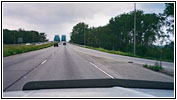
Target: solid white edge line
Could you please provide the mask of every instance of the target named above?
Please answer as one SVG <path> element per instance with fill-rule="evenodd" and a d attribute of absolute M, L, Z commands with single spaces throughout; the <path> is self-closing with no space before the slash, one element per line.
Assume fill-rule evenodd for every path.
<path fill-rule="evenodd" d="M 114 77 L 109 74 L 94 64 L 95 63 L 90 62 L 89 63 L 98 69 L 111 78 L 114 79 Z"/>
<path fill-rule="evenodd" d="M 47 60 L 45 60 L 40 64 L 44 64 Z"/>

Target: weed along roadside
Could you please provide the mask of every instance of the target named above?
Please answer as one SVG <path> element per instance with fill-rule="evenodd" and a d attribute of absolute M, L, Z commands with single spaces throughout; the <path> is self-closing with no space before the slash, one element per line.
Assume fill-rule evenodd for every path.
<path fill-rule="evenodd" d="M 163 73 L 170 76 L 174 77 L 174 74 L 171 72 L 170 72 L 164 68 L 162 67 L 161 67 L 157 62 L 153 65 L 144 64 L 143 67 L 154 71 Z"/>
<path fill-rule="evenodd" d="M 53 43 L 47 43 L 49 44 L 35 45 L 8 45 L 4 44 L 3 47 L 3 57 L 14 55 L 23 53 L 37 50 L 49 47 L 53 46 Z"/>
<path fill-rule="evenodd" d="M 161 71 L 163 68 L 157 63 L 153 64 L 155 65 L 146 65 L 148 64 L 143 65 L 143 67 L 156 71 Z"/>
<path fill-rule="evenodd" d="M 157 58 L 148 57 L 144 57 L 137 55 L 135 55 L 132 53 L 125 52 L 113 50 L 108 50 L 100 47 L 98 48 L 89 46 L 85 46 L 76 44 L 74 44 L 85 48 L 92 49 L 94 49 L 95 50 L 104 52 L 114 54 L 120 55 L 133 57 L 140 58 L 148 59 L 153 60 L 160 60 Z M 161 60 L 164 61 L 169 62 L 173 62 L 174 61 L 167 59 L 169 60 L 163 59 Z"/>

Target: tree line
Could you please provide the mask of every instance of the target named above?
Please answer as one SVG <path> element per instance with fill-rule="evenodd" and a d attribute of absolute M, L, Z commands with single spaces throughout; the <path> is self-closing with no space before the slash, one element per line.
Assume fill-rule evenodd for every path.
<path fill-rule="evenodd" d="M 30 30 L 32 31 L 27 31 L 23 29 L 19 28 L 21 29 L 15 30 L 3 29 L 3 43 L 6 44 L 18 44 L 19 42 L 18 39 L 21 38 L 22 38 L 22 42 L 19 43 L 27 43 L 43 42 L 48 41 L 46 38 L 47 34 L 46 36 L 46 33 L 40 33 L 36 31 Z"/>
<path fill-rule="evenodd" d="M 70 42 L 76 43 L 78 44 L 104 48 L 110 50 L 117 50 L 130 53 L 133 53 L 134 33 L 134 17 L 135 11 L 130 11 L 132 12 L 122 14 L 110 19 L 108 24 L 104 26 L 96 27 L 90 27 L 86 24 L 83 22 L 81 22 L 74 26 L 73 29 L 71 33 L 71 38 Z M 172 9 L 174 5 L 172 4 L 166 4 L 166 7 L 163 14 L 154 14 L 156 13 L 146 14 L 140 10 L 136 11 L 136 55 L 140 56 L 145 57 L 157 58 L 158 60 L 162 55 L 162 59 L 167 60 L 173 61 L 174 59 L 174 42 L 172 41 L 164 46 L 158 46 L 153 44 L 159 40 L 161 40 L 161 44 L 162 43 L 167 39 L 169 39 L 169 34 L 174 34 L 173 32 L 174 28 L 173 21 L 174 23 L 173 14 L 173 10 L 170 9 Z M 163 26 L 167 28 L 167 32 L 166 34 L 163 30 Z M 168 16 L 170 16 L 172 20 L 169 20 Z"/>

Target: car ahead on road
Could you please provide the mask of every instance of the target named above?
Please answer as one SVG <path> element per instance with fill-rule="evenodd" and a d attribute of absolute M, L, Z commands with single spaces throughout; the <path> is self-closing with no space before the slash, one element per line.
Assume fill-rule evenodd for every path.
<path fill-rule="evenodd" d="M 64 42 L 63 45 L 66 45 L 66 42 Z"/>
<path fill-rule="evenodd" d="M 26 83 L 23 87 L 23 91 L 13 91 L 5 92 L 3 93 L 3 97 L 52 97 L 110 97 L 108 98 L 115 97 L 122 97 L 127 98 L 136 97 L 140 98 L 159 97 L 174 97 L 174 83 L 172 82 L 163 82 L 149 81 L 139 80 L 119 79 L 83 79 L 81 80 L 61 80 L 41 81 L 34 81 Z"/>
<path fill-rule="evenodd" d="M 58 47 L 58 43 L 54 43 L 54 47 Z"/>

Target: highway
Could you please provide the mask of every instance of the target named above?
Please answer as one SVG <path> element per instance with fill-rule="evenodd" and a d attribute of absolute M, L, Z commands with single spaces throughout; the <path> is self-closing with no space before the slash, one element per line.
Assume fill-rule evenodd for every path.
<path fill-rule="evenodd" d="M 59 45 L 59 47 L 51 47 L 43 49 L 22 54 L 14 55 L 16 56 L 3 57 L 3 91 L 17 91 L 22 90 L 23 85 L 28 82 L 33 81 L 60 80 L 83 79 L 93 79 L 108 78 L 127 79 L 144 80 L 157 81 L 170 82 L 174 82 L 174 77 L 150 70 L 142 67 L 142 63 L 152 64 L 156 61 L 129 57 L 110 54 L 98 51 L 80 47 L 72 44 L 67 43 L 67 46 Z M 164 65 L 168 68 L 173 68 L 173 63 L 163 62 Z M 132 60 L 135 63 L 127 63 Z"/>

